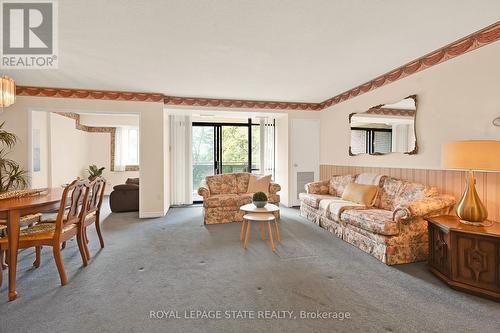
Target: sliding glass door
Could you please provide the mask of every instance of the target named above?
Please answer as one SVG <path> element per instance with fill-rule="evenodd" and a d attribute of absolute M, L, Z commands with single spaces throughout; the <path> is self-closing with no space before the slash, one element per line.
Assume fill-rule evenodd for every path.
<path fill-rule="evenodd" d="M 196 193 L 200 183 L 206 176 L 218 174 L 238 172 L 248 172 L 261 173 L 261 161 L 262 157 L 261 150 L 261 125 L 257 123 L 253 123 L 249 118 L 247 123 L 223 123 L 193 122 L 192 135 L 193 188 L 194 202 L 203 200 Z"/>
<path fill-rule="evenodd" d="M 207 176 L 216 174 L 214 167 L 216 163 L 214 153 L 216 149 L 215 145 L 216 141 L 215 136 L 215 130 L 214 126 L 192 126 L 192 154 L 193 176 L 193 200 L 198 201 L 202 199 L 197 195 L 197 190 L 201 181 Z"/>
<path fill-rule="evenodd" d="M 221 157 L 220 161 L 221 173 L 246 172 L 251 172 L 249 150 L 250 152 L 249 141 L 249 127 L 246 125 L 220 125 L 221 129 Z"/>

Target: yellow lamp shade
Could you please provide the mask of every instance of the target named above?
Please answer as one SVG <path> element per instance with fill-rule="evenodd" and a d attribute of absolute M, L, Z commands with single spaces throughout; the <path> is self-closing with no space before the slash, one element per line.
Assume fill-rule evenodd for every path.
<path fill-rule="evenodd" d="M 500 141 L 490 140 L 470 140 L 468 141 L 454 141 L 447 143 L 442 146 L 442 168 L 451 169 L 485 171 L 500 171 Z"/>

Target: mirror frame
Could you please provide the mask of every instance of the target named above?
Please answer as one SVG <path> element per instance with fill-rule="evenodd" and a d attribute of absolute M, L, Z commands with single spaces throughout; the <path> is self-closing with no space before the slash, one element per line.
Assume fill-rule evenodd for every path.
<path fill-rule="evenodd" d="M 413 155 L 417 154 L 419 150 L 417 134 L 416 126 L 416 122 L 418 107 L 418 99 L 416 94 L 413 94 L 402 99 L 402 100 L 410 98 L 414 100 L 415 106 L 414 129 L 415 143 L 414 150 L 407 152 L 402 153 L 408 155 Z M 353 154 L 351 145 L 349 145 L 349 156 L 357 156 L 361 155 L 380 156 L 388 155 L 392 153 L 376 153 L 370 154 L 366 153 L 362 154 Z M 349 114 L 348 118 L 349 122 L 349 128 L 351 132 L 352 117 L 357 114 L 361 114 L 367 111 L 361 112 L 356 112 Z M 393 103 L 384 103 L 386 104 L 381 104 L 370 108 L 366 111 L 373 109 L 378 109 L 382 107 L 387 104 L 395 104 Z"/>

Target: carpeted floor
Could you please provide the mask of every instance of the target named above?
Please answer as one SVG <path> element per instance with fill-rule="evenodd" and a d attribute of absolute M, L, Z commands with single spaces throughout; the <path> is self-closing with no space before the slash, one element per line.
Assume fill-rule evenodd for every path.
<path fill-rule="evenodd" d="M 254 227 L 248 251 L 243 250 L 239 240 L 240 224 L 203 226 L 201 207 L 172 208 L 165 218 L 138 220 L 137 213 L 111 214 L 104 221 L 106 248 L 100 252 L 95 234 L 90 233 L 92 260 L 88 268 L 83 268 L 75 240 L 62 253 L 69 279 L 69 284 L 61 288 L 50 249 L 44 249 L 42 267 L 32 270 L 33 250 L 27 250 L 20 253 L 18 272 L 18 300 L 7 303 L 7 282 L 0 289 L 0 332 L 286 332 L 500 332 L 500 304 L 450 289 L 429 273 L 424 263 L 389 267 L 300 217 L 295 209 L 282 209 L 282 242 L 274 255 L 267 244 L 260 240 L 258 229 Z M 301 319 L 301 311 L 329 313 L 333 316 L 351 315 L 346 319 Z M 158 316 L 177 312 L 178 318 L 163 319 L 151 318 L 152 311 Z M 203 315 L 221 316 L 223 319 L 205 319 Z M 207 312 L 199 314 L 188 312 L 189 319 L 184 312 L 190 310 Z M 252 314 L 257 318 L 238 319 Z"/>

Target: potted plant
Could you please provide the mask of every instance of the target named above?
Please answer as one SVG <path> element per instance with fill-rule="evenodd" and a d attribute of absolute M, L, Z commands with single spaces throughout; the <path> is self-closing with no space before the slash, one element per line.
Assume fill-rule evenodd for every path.
<path fill-rule="evenodd" d="M 88 180 L 92 181 L 98 177 L 102 176 L 103 170 L 106 168 L 104 167 L 99 168 L 95 165 L 89 165 L 89 167 L 87 170 L 87 171 L 89 174 Z"/>
<path fill-rule="evenodd" d="M 18 163 L 12 160 L 7 157 L 13 147 L 18 142 L 18 136 L 3 129 L 4 122 L 0 124 L 0 145 L 2 146 L 0 149 L 0 193 L 15 190 L 19 190 L 27 188 L 29 184 L 27 171 L 20 167 Z"/>
<path fill-rule="evenodd" d="M 265 207 L 268 201 L 268 199 L 267 195 L 263 192 L 256 192 L 253 196 L 253 203 L 257 208 L 261 208 Z"/>

